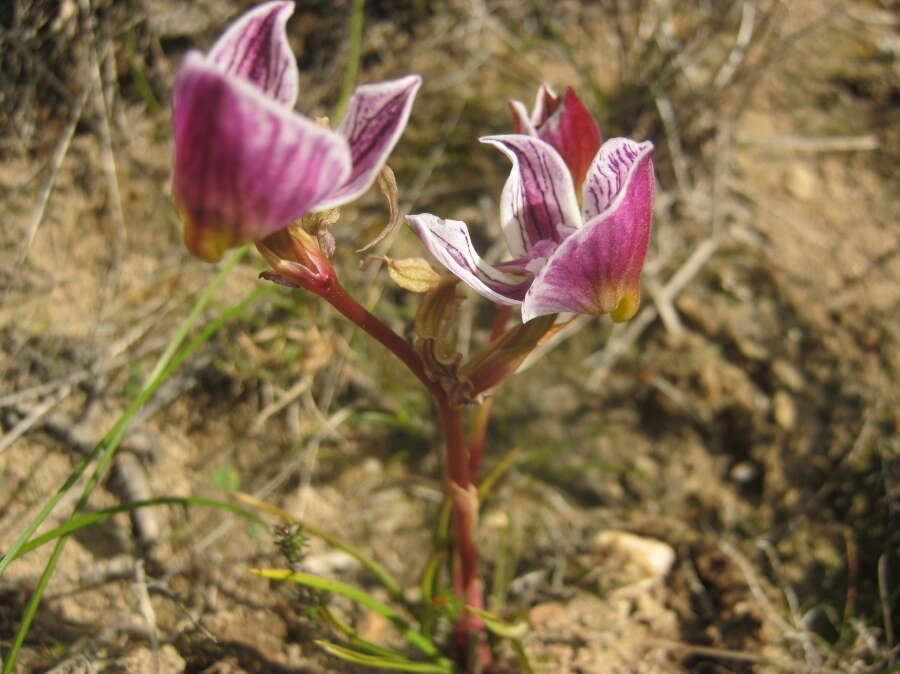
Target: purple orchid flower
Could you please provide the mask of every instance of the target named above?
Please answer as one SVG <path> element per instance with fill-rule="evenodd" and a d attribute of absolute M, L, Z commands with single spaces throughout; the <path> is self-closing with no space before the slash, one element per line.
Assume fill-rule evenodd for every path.
<path fill-rule="evenodd" d="M 194 255 L 209 262 L 219 260 L 226 249 L 263 238 L 278 231 L 308 211 L 333 208 L 357 198 L 370 187 L 405 128 L 421 78 L 416 75 L 358 87 L 350 99 L 345 117 L 334 132 L 292 111 L 298 95 L 298 69 L 286 35 L 286 23 L 294 8 L 292 0 L 260 4 L 233 23 L 206 55 L 196 51 L 188 52 L 176 80 L 173 98 L 173 120 L 175 145 L 172 193 L 185 224 L 184 242 Z"/>
<path fill-rule="evenodd" d="M 411 215 L 406 218 L 431 253 L 449 270 L 483 296 L 498 304 L 521 305 L 523 321 L 558 312 L 610 314 L 614 321 L 626 321 L 636 313 L 640 300 L 640 275 L 649 239 L 655 182 L 651 156 L 654 145 L 617 137 L 604 142 L 588 167 L 582 189 L 582 208 L 578 202 L 572 174 L 560 153 L 546 141 L 528 135 L 513 134 L 484 137 L 480 140 L 498 147 L 514 164 L 500 198 L 500 221 L 513 259 L 497 265 L 486 264 L 474 249 L 466 223 L 455 220 L 445 220 L 430 214 Z"/>

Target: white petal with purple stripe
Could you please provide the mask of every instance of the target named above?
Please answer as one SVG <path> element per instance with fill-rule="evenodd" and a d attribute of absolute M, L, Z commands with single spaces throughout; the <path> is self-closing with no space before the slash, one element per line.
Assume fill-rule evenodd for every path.
<path fill-rule="evenodd" d="M 524 277 L 504 272 L 485 262 L 474 249 L 466 224 L 461 221 L 442 219 L 430 214 L 408 215 L 407 221 L 421 239 L 430 253 L 450 271 L 487 299 L 499 304 L 516 305 L 520 303 L 531 281 L 531 277 Z"/>
<path fill-rule="evenodd" d="M 284 105 L 293 108 L 298 95 L 299 79 L 297 64 L 286 35 L 286 23 L 294 9 L 294 2 L 280 1 L 263 4 L 246 13 L 233 23 L 217 41 L 208 54 L 209 60 L 228 74 L 250 81 L 265 93 Z"/>
<path fill-rule="evenodd" d="M 346 182 L 338 186 L 335 190 L 319 208 L 332 208 L 353 200 L 368 190 L 377 177 L 406 126 L 415 96 L 421 83 L 419 75 L 410 75 L 399 79 L 358 86 L 349 102 L 347 112 L 337 130 L 349 143 L 353 164 L 352 173 Z"/>
<path fill-rule="evenodd" d="M 570 172 L 560 156 L 550 145 L 536 138 L 523 135 L 513 134 L 483 137 L 481 141 L 495 146 L 511 159 L 513 167 L 501 193 L 500 208 L 501 225 L 511 252 L 515 257 L 523 257 L 541 241 L 560 242 L 580 226 L 581 218 Z"/>
<path fill-rule="evenodd" d="M 623 193 L 623 186 L 630 180 L 633 173 L 642 162 L 648 159 L 653 150 L 653 144 L 648 141 L 640 143 L 627 138 L 612 138 L 604 142 L 588 170 L 583 187 L 583 206 L 584 220 L 587 221 L 608 209 L 617 196 Z"/>
<path fill-rule="evenodd" d="M 621 182 L 611 179 L 601 183 L 606 191 L 592 195 L 595 204 L 604 204 L 604 195 L 611 195 L 607 207 L 587 222 L 584 227 L 564 241 L 553 253 L 536 276 L 524 300 L 522 308 L 524 322 L 541 315 L 566 311 L 598 314 L 610 312 L 615 320 L 626 320 L 630 317 L 620 305 L 625 299 L 630 311 L 636 310 L 639 299 L 639 279 L 650 236 L 655 180 L 651 156 L 652 144 L 628 142 L 632 146 L 625 156 L 635 156 L 627 170 L 612 172 Z M 617 164 L 613 161 L 602 165 L 615 168 Z M 625 144 L 617 143 L 610 147 L 621 149 Z"/>

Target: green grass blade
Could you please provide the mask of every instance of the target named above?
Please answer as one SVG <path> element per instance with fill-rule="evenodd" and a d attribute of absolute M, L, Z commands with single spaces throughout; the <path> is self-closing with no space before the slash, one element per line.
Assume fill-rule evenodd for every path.
<path fill-rule="evenodd" d="M 497 464 L 486 476 L 479 486 L 478 491 L 479 503 L 483 502 L 491 492 L 496 483 L 515 463 L 519 456 L 519 452 L 518 448 L 514 448 L 505 454 Z"/>
<path fill-rule="evenodd" d="M 342 582 L 302 572 L 293 572 L 288 569 L 251 569 L 252 573 L 269 579 L 290 581 L 340 594 L 376 612 L 388 620 L 414 645 L 427 655 L 437 659 L 441 657 L 437 648 L 433 642 L 417 631 L 393 608 L 381 602 L 363 590 Z"/>
<path fill-rule="evenodd" d="M 437 584 L 437 578 L 440 566 L 444 559 L 446 554 L 444 549 L 437 549 L 432 552 L 427 563 L 422 575 L 420 586 L 423 602 L 426 606 L 431 604 L 436 592 Z"/>
<path fill-rule="evenodd" d="M 335 106 L 334 115 L 336 119 L 340 119 L 345 111 L 356 82 L 360 60 L 364 17 L 364 8 L 365 0 L 353 0 L 350 18 L 350 30 L 347 61 L 338 101 Z"/>
<path fill-rule="evenodd" d="M 88 513 L 81 513 L 69 519 L 66 523 L 35 537 L 23 545 L 14 559 L 17 559 L 53 540 L 106 519 L 118 513 L 129 512 L 145 507 L 161 505 L 193 505 L 214 507 L 234 513 L 256 523 L 265 524 L 257 515 L 232 503 L 201 497 L 159 497 L 146 500 L 129 502 L 112 507 Z"/>
<path fill-rule="evenodd" d="M 0 576 L 2 576 L 11 561 L 17 557 L 19 550 L 45 520 L 62 498 L 77 481 L 88 467 L 106 447 L 117 444 L 124 434 L 131 419 L 138 410 L 152 395 L 163 381 L 159 381 L 156 386 L 146 386 L 125 411 L 113 427 L 87 456 L 78 463 L 64 483 L 35 516 L 12 546 L 0 560 Z M 152 382 L 153 377 L 162 372 L 211 298 L 212 294 L 247 250 L 246 246 L 234 252 L 225 262 L 217 275 L 198 298 L 191 312 L 170 341 L 165 352 L 161 355 L 148 381 Z"/>
<path fill-rule="evenodd" d="M 272 504 L 262 501 L 244 493 L 236 492 L 234 497 L 250 506 L 274 515 L 282 519 L 299 525 L 306 534 L 320 539 L 332 547 L 342 550 L 358 561 L 377 578 L 394 599 L 403 604 L 406 609 L 411 610 L 398 581 L 385 567 L 353 545 L 294 516 L 290 513 Z"/>
<path fill-rule="evenodd" d="M 386 669 L 393 671 L 416 672 L 450 674 L 456 671 L 452 664 L 448 661 L 444 663 L 422 663 L 409 660 L 403 660 L 387 658 L 367 654 L 324 640 L 316 640 L 315 643 L 331 654 L 345 660 L 370 667 Z"/>
<path fill-rule="evenodd" d="M 471 606 L 466 606 L 466 610 L 482 618 L 488 630 L 502 637 L 512 639 L 518 639 L 525 635 L 529 629 L 527 623 L 518 623 L 514 624 L 506 622 L 491 612 Z"/>
<path fill-rule="evenodd" d="M 353 648 L 367 653 L 374 656 L 378 656 L 396 660 L 409 660 L 405 655 L 391 649 L 380 646 L 366 639 L 357 633 L 352 627 L 337 616 L 326 606 L 319 606 L 318 610 L 328 624 L 336 631 L 342 634 L 350 643 Z"/>
<path fill-rule="evenodd" d="M 93 473 L 85 486 L 73 511 L 72 517 L 76 516 L 85 506 L 92 492 L 106 471 L 134 416 L 172 372 L 226 322 L 243 311 L 250 303 L 271 288 L 262 286 L 238 303 L 230 307 L 179 352 L 181 345 L 211 299 L 215 291 L 249 248 L 245 246 L 229 254 L 217 274 L 200 295 L 188 316 L 181 324 L 148 377 L 141 391 L 119 418 L 113 427 L 69 477 L 63 485 L 29 524 L 21 536 L 0 561 L 0 575 L 17 555 L 21 549 L 93 459 L 99 457 Z M 2 674 L 9 674 L 14 666 L 47 585 L 68 540 L 67 533 L 59 538 L 28 603 L 3 666 Z"/>
<path fill-rule="evenodd" d="M 518 639 L 511 639 L 510 642 L 519 659 L 523 674 L 535 674 L 523 645 Z"/>

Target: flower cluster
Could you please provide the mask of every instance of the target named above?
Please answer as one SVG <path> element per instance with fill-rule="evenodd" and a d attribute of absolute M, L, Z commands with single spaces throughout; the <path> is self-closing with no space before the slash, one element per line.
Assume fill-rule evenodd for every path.
<path fill-rule="evenodd" d="M 412 215 L 407 218 L 431 253 L 447 268 L 483 296 L 499 304 L 521 305 L 523 321 L 558 312 L 609 313 L 615 321 L 631 319 L 638 307 L 640 295 L 639 278 L 649 239 L 655 181 L 651 157 L 653 144 L 615 137 L 600 145 L 600 135 L 595 121 L 571 88 L 560 99 L 548 87 L 542 87 L 530 118 L 518 100 L 511 103 L 519 133 L 484 137 L 480 140 L 496 147 L 510 158 L 513 168 L 500 196 L 500 223 L 513 260 L 489 266 L 474 250 L 466 223 L 426 214 Z M 581 206 L 575 189 L 581 186 Z"/>
<path fill-rule="evenodd" d="M 336 131 L 292 111 L 298 95 L 298 70 L 285 30 L 294 2 L 279 1 L 262 4 L 235 21 L 207 54 L 189 52 L 180 70 L 174 87 L 173 118 L 175 142 L 173 198 L 184 219 L 186 247 L 199 258 L 216 262 L 228 248 L 255 241 L 274 267 L 282 253 L 319 270 L 328 263 L 311 238 L 298 231 L 288 236 L 288 226 L 308 212 L 328 210 L 357 198 L 371 186 L 404 129 L 421 80 L 417 74 L 357 88 Z M 651 143 L 616 137 L 603 142 L 595 119 L 570 87 L 561 97 L 542 85 L 530 115 L 521 101 L 510 102 L 516 133 L 481 138 L 508 156 L 513 166 L 500 196 L 500 224 L 512 259 L 491 266 L 474 249 L 466 223 L 429 214 L 410 215 L 406 219 L 434 257 L 479 294 L 501 305 L 521 305 L 523 321 L 560 312 L 608 314 L 616 321 L 628 320 L 639 307 L 639 278 L 649 239 L 655 182 Z"/>

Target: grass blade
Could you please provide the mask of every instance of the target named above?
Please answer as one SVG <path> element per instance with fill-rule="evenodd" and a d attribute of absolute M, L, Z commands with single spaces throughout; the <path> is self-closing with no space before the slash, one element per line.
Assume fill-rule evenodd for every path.
<path fill-rule="evenodd" d="M 154 377 L 163 371 L 210 299 L 215 290 L 246 251 L 246 247 L 235 252 L 225 262 L 217 275 L 197 300 L 191 312 L 170 341 L 165 352 L 161 355 L 148 379 L 149 384 L 145 386 L 132 403 L 125 411 L 113 427 L 87 456 L 78 463 L 64 483 L 31 521 L 10 549 L 0 560 L 0 576 L 2 576 L 11 561 L 17 557 L 19 550 L 49 515 L 61 499 L 77 481 L 88 467 L 106 447 L 117 444 L 127 429 L 128 423 L 141 406 L 151 397 L 162 381 L 152 386 Z"/>
<path fill-rule="evenodd" d="M 388 620 L 414 645 L 424 653 L 436 659 L 442 659 L 437 648 L 434 643 L 412 627 L 396 610 L 374 598 L 368 593 L 360 589 L 345 583 L 303 572 L 294 572 L 288 569 L 251 569 L 252 573 L 270 579 L 291 581 L 304 585 L 337 593 L 342 595 L 378 613 Z"/>
<path fill-rule="evenodd" d="M 44 506 L 0 561 L 0 575 L 18 555 L 25 544 L 93 460 L 97 458 L 97 464 L 73 511 L 72 518 L 84 508 L 92 492 L 106 471 L 134 416 L 173 372 L 226 322 L 240 313 L 256 298 L 271 290 L 269 286 L 261 286 L 238 303 L 231 306 L 180 351 L 181 345 L 211 299 L 215 291 L 247 251 L 248 245 L 229 254 L 217 274 L 196 300 L 191 312 L 181 324 L 145 381 L 143 388 L 100 442 L 69 476 L 64 484 Z M 46 587 L 68 540 L 68 533 L 58 539 L 26 608 L 2 669 L 2 674 L 9 674 L 14 666 Z"/>
<path fill-rule="evenodd" d="M 338 101 L 335 106 L 334 113 L 336 119 L 340 119 L 345 111 L 356 82 L 360 59 L 364 18 L 364 8 L 365 0 L 353 0 L 350 18 L 350 30 L 347 61 Z"/>
<path fill-rule="evenodd" d="M 409 660 L 404 654 L 378 645 L 362 637 L 349 625 L 332 612 L 328 607 L 323 605 L 317 608 L 326 621 L 334 629 L 348 639 L 352 647 L 357 650 L 366 652 L 371 655 L 383 657 L 396 660 Z"/>
<path fill-rule="evenodd" d="M 427 663 L 421 663 L 409 660 L 399 660 L 370 655 L 324 640 L 316 640 L 315 643 L 331 654 L 342 659 L 371 667 L 386 669 L 393 671 L 416 672 L 451 674 L 456 670 L 449 661 L 441 664 Z"/>
<path fill-rule="evenodd" d="M 163 505 L 199 505 L 213 507 L 232 512 L 256 523 L 265 524 L 260 518 L 253 513 L 234 504 L 203 497 L 160 497 L 152 499 L 129 502 L 112 507 L 88 513 L 82 513 L 72 517 L 66 523 L 48 531 L 30 540 L 21 547 L 14 559 L 18 559 L 28 553 L 55 539 L 91 525 L 119 513 L 128 512 L 144 507 Z"/>

